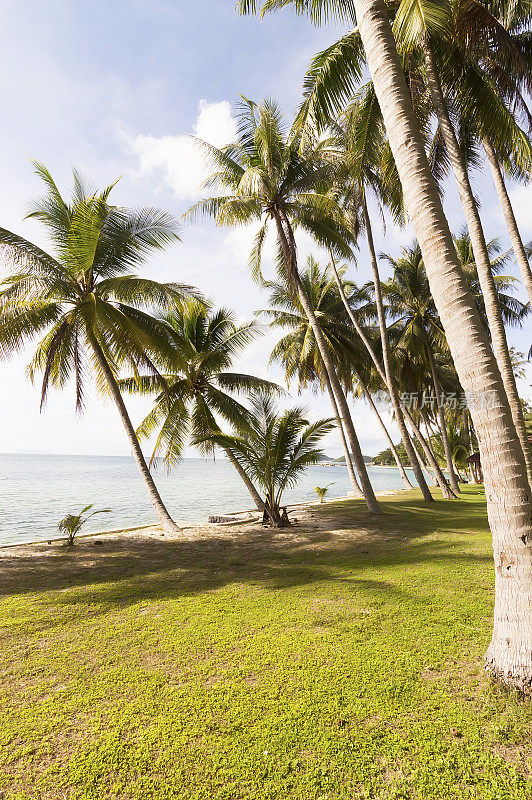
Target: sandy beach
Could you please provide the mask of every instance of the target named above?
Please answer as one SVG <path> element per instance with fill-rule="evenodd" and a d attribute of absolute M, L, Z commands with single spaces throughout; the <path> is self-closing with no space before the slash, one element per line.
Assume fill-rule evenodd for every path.
<path fill-rule="evenodd" d="M 192 542 L 211 539 L 230 542 L 247 537 L 255 538 L 266 530 L 280 537 L 297 538 L 298 531 L 306 535 L 321 528 L 331 530 L 331 519 L 321 514 L 319 524 L 313 512 L 319 506 L 323 511 L 327 506 L 354 500 L 348 496 L 339 498 L 326 499 L 323 503 L 316 502 L 287 505 L 292 525 L 283 529 L 266 528 L 261 524 L 258 512 L 251 510 L 227 512 L 219 516 L 234 516 L 234 521 L 230 522 L 201 524 L 177 520 L 181 532 L 174 534 L 167 533 L 158 524 L 96 532 L 78 535 L 72 548 L 66 548 L 64 537 L 53 537 L 47 540 L 4 545 L 0 549 L 0 581 L 8 575 L 11 567 L 20 559 L 34 558 L 42 564 L 49 562 L 50 568 L 56 560 L 82 553 L 85 557 L 89 552 L 133 554 L 149 553 L 155 541 L 176 542 Z M 381 497 L 388 497 L 402 493 L 407 489 L 398 489 L 377 493 Z"/>

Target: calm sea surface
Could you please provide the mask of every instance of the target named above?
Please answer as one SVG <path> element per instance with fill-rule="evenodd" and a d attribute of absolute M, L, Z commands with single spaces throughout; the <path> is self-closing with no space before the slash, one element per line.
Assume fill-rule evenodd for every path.
<path fill-rule="evenodd" d="M 0 455 L 0 543 L 14 543 L 58 536 L 57 523 L 66 513 L 77 513 L 86 505 L 93 503 L 96 508 L 110 508 L 111 513 L 95 517 L 82 531 L 86 532 L 149 524 L 157 521 L 133 459 L 128 457 L 26 455 Z M 169 476 L 162 468 L 154 473 L 162 496 L 175 519 L 205 523 L 209 515 L 249 509 L 253 507 L 250 497 L 231 464 L 223 460 L 185 459 Z M 283 498 L 288 502 L 317 500 L 313 488 L 331 483 L 328 497 L 346 496 L 351 491 L 345 465 L 311 467 L 303 476 L 298 486 L 287 491 Z M 402 488 L 401 479 L 396 468 L 370 468 L 369 474 L 376 491 Z"/>

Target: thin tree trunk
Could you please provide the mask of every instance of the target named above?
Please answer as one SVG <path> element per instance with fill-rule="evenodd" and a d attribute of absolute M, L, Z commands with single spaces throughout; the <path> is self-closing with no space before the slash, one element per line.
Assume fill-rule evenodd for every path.
<path fill-rule="evenodd" d="M 87 330 L 87 337 L 108 385 L 112 397 L 116 405 L 128 438 L 132 453 L 148 491 L 150 499 L 161 525 L 166 532 L 179 533 L 180 529 L 172 519 L 162 500 L 146 462 L 115 377 L 93 332 Z"/>
<path fill-rule="evenodd" d="M 445 455 L 451 488 L 456 494 L 460 493 L 459 484 L 454 469 L 453 461 L 449 442 L 444 411 L 440 395 L 440 388 L 433 356 L 432 350 L 429 343 L 427 348 L 434 390 L 436 397 L 436 403 Z"/>
<path fill-rule="evenodd" d="M 334 415 L 336 419 L 341 438 L 345 461 L 354 495 L 358 498 L 363 499 L 364 495 L 355 475 L 348 444 L 346 438 L 342 420 L 339 413 L 336 401 L 328 375 L 325 370 L 323 377 L 330 399 Z"/>
<path fill-rule="evenodd" d="M 430 42 L 425 36 L 424 45 L 424 56 L 428 86 L 454 173 L 462 206 L 467 224 L 491 335 L 493 349 L 501 375 L 508 402 L 526 465 L 529 485 L 532 489 L 532 457 L 528 444 L 522 408 L 519 398 L 499 302 L 485 238 L 478 208 L 470 182 L 466 163 L 462 155 L 450 118 L 440 82 L 436 63 Z"/>
<path fill-rule="evenodd" d="M 492 533 L 495 565 L 495 599 L 493 635 L 486 657 L 487 669 L 505 683 L 528 691 L 532 688 L 532 506 L 525 462 L 499 371 L 486 333 L 462 272 L 437 188 L 430 168 L 395 44 L 386 6 L 383 0 L 354 0 L 359 30 L 403 190 L 405 207 L 420 245 L 431 290 L 445 332 L 460 381 L 466 392 L 493 394 L 493 405 L 470 408 L 479 442 L 484 474 L 489 521 Z"/>
<path fill-rule="evenodd" d="M 287 276 L 297 293 L 312 330 L 338 405 L 338 409 L 345 426 L 350 448 L 355 464 L 366 503 L 370 513 L 377 514 L 382 513 L 369 478 L 357 435 L 353 423 L 345 395 L 338 378 L 330 352 L 313 307 L 304 290 L 297 267 L 296 246 L 292 228 L 288 218 L 278 209 L 275 213 L 275 221 L 287 271 Z"/>
<path fill-rule="evenodd" d="M 495 187 L 497 192 L 502 211 L 508 230 L 509 236 L 516 259 L 520 268 L 523 281 L 531 304 L 532 304 L 532 270 L 526 254 L 525 249 L 505 183 L 501 167 L 496 155 L 495 151 L 489 140 L 484 139 L 483 144 L 491 170 Z"/>
<path fill-rule="evenodd" d="M 413 416 L 405 409 L 408 420 L 421 447 L 428 463 L 434 474 L 436 481 L 440 488 L 445 499 L 457 498 L 450 487 L 438 463 L 429 441 L 425 440 L 420 428 L 417 424 Z"/>
<path fill-rule="evenodd" d="M 417 482 L 422 492 L 425 501 L 432 502 L 433 498 L 427 484 L 408 433 L 398 395 L 391 370 L 389 354 L 388 339 L 386 332 L 378 267 L 374 249 L 371 228 L 368 217 L 366 228 L 370 250 L 370 258 L 373 267 L 375 291 L 379 317 L 379 325 L 383 347 L 385 370 L 384 372 L 367 337 L 358 322 L 347 300 L 336 266 L 332 253 L 330 253 L 331 263 L 341 298 L 351 321 L 355 329 L 365 345 L 385 386 L 389 393 L 403 444 L 413 470 Z"/>
<path fill-rule="evenodd" d="M 413 488 L 413 487 L 407 475 L 396 448 L 390 435 L 368 389 L 358 373 L 356 373 L 357 378 L 368 402 L 384 433 L 397 466 L 404 484 L 408 488 Z"/>
<path fill-rule="evenodd" d="M 313 309 L 300 281 L 299 280 L 298 291 L 300 301 L 304 309 L 312 329 L 330 381 L 338 406 L 338 410 L 344 422 L 349 443 L 368 509 L 373 515 L 382 513 L 369 478 L 363 456 L 344 392 L 339 381 L 328 347 Z"/>
<path fill-rule="evenodd" d="M 256 488 L 243 469 L 237 460 L 228 450 L 224 450 L 229 460 L 246 486 L 253 500 L 258 511 L 264 512 L 265 508 L 265 504 Z"/>

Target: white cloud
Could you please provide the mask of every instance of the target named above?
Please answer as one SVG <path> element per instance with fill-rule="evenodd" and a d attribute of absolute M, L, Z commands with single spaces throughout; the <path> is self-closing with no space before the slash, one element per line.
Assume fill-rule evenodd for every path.
<path fill-rule="evenodd" d="M 208 169 L 201 149 L 190 135 L 168 135 L 157 137 L 150 135 L 139 134 L 124 136 L 130 149 L 139 159 L 139 173 L 144 176 L 157 172 L 161 175 L 163 182 L 168 185 L 179 199 L 190 199 L 200 196 L 202 183 L 208 175 Z M 232 115 L 231 107 L 228 101 L 213 103 L 201 99 L 198 109 L 198 115 L 192 131 L 193 135 L 217 147 L 223 147 L 236 139 L 236 122 Z"/>

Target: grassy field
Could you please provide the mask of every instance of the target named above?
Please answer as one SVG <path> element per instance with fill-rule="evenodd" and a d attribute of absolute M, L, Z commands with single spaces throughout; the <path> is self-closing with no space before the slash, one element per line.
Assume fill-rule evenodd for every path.
<path fill-rule="evenodd" d="M 311 523 L 286 534 L 242 529 L 237 540 L 224 537 L 179 543 L 156 539 L 136 549 L 84 540 L 71 552 L 54 546 L 55 558 L 19 559 L 2 582 L 0 668 L 0 797 L 20 800 L 128 798 L 142 800 L 274 799 L 415 798 L 518 800 L 532 797 L 532 704 L 489 684 L 482 671 L 482 656 L 491 635 L 493 568 L 483 497 L 478 487 L 468 487 L 462 500 L 437 504 L 428 511 L 415 491 L 386 500 L 384 518 L 370 520 L 359 502 L 342 502 L 317 508 Z"/>

